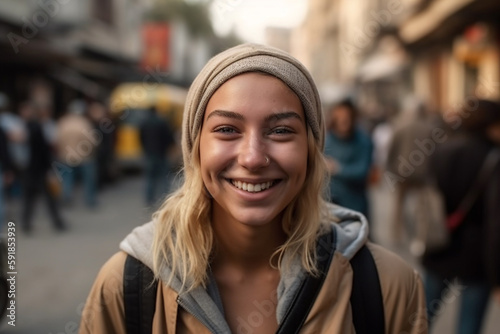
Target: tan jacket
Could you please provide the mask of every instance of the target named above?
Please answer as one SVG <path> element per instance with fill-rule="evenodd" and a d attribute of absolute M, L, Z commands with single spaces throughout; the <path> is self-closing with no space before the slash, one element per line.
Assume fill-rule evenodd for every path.
<path fill-rule="evenodd" d="M 427 322 L 425 308 L 425 300 L 422 283 L 417 272 L 404 262 L 401 258 L 379 246 L 368 243 L 379 273 L 384 304 L 386 334 L 418 334 L 427 333 Z M 350 334 L 355 332 L 353 327 L 350 300 L 353 273 L 349 260 L 340 253 L 336 252 L 323 286 L 301 332 L 305 334 L 328 333 Z M 126 333 L 124 325 L 123 274 L 126 252 L 118 252 L 102 268 L 94 284 L 83 312 L 80 329 L 81 334 L 118 333 Z M 153 321 L 153 333 L 183 334 L 188 333 L 198 334 L 211 333 L 199 321 L 177 304 L 177 293 L 167 286 L 159 284 L 157 293 L 156 310 Z M 259 333 L 257 328 L 253 333 Z"/>

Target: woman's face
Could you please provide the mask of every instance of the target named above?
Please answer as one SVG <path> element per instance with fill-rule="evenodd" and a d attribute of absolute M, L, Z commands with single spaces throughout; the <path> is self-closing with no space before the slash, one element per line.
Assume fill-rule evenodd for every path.
<path fill-rule="evenodd" d="M 206 188 L 213 197 L 213 209 L 214 219 L 222 219 L 254 226 L 264 225 L 276 219 L 302 188 L 306 176 L 308 151 L 305 115 L 299 98 L 281 81 L 274 77 L 257 73 L 246 73 L 232 78 L 222 85 L 213 95 L 207 105 L 200 137 L 200 161 L 202 177 Z"/>

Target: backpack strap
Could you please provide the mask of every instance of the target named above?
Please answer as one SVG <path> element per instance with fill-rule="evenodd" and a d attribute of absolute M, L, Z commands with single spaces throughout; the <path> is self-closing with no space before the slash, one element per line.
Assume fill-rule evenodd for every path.
<path fill-rule="evenodd" d="M 151 269 L 135 258 L 127 254 L 124 270 L 123 286 L 126 332 L 128 334 L 148 334 L 152 333 L 152 325 L 156 302 L 156 294 L 158 281 L 154 279 L 154 275 Z"/>
<path fill-rule="evenodd" d="M 384 307 L 377 269 L 372 255 L 366 245 L 360 249 L 350 261 L 353 271 L 353 283 L 350 300 L 352 311 L 353 323 L 355 328 L 356 334 L 385 334 L 385 326 Z"/>
<path fill-rule="evenodd" d="M 320 291 L 329 268 L 336 248 L 336 241 L 335 228 L 333 231 L 322 235 L 318 239 L 316 248 L 319 274 L 318 276 L 307 275 L 301 286 L 295 296 L 281 324 L 278 329 L 277 334 L 282 334 L 299 333 Z"/>

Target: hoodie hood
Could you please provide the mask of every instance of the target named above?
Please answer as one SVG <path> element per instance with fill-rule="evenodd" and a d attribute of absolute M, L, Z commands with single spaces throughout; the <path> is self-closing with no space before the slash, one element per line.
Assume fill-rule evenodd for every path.
<path fill-rule="evenodd" d="M 330 205 L 330 209 L 337 222 L 327 224 L 331 227 L 330 234 L 335 230 L 336 242 L 336 251 L 349 260 L 353 257 L 356 253 L 366 242 L 368 238 L 368 223 L 366 218 L 360 213 L 334 205 Z M 231 333 L 224 317 L 224 312 L 219 298 L 212 293 L 216 288 L 215 282 L 209 282 L 209 288 L 199 287 L 189 292 L 179 293 L 178 302 L 184 309 L 192 314 L 214 333 Z M 153 260 L 151 250 L 156 222 L 152 221 L 136 228 L 120 243 L 120 249 L 144 263 L 148 267 L 152 268 Z M 292 265 L 287 272 L 282 272 L 278 289 L 277 322 L 281 323 L 299 288 L 305 276 L 305 272 L 302 267 L 299 259 L 292 261 Z M 170 287 L 177 292 L 181 291 L 181 283 L 179 279 L 174 279 Z M 167 267 L 160 275 L 163 281 L 167 280 L 172 271 Z"/>

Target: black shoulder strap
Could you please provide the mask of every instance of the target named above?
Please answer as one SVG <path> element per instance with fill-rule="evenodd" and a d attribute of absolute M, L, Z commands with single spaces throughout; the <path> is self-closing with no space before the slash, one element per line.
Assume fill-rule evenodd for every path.
<path fill-rule="evenodd" d="M 319 274 L 318 276 L 307 275 L 293 301 L 284 318 L 282 323 L 278 329 L 277 334 L 288 334 L 299 333 L 319 293 L 331 263 L 336 246 L 336 238 L 335 229 L 331 232 L 321 235 L 318 240 L 316 248 Z"/>
<path fill-rule="evenodd" d="M 377 269 L 372 255 L 366 245 L 362 247 L 350 261 L 353 271 L 353 283 L 350 301 L 352 310 L 353 322 L 355 328 L 356 334 L 385 334 L 385 328 L 384 307 Z"/>
<path fill-rule="evenodd" d="M 133 257 L 128 255 L 125 263 L 123 285 L 125 316 L 126 328 L 127 334 L 148 334 L 152 333 L 152 323 L 155 310 L 157 285 L 158 283 L 154 278 L 153 272 L 148 267 L 138 260 Z"/>

